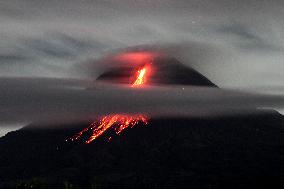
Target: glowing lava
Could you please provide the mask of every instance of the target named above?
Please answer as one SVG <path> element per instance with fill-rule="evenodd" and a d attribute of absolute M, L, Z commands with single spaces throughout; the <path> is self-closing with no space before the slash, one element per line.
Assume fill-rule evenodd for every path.
<path fill-rule="evenodd" d="M 145 83 L 146 83 L 146 69 L 145 67 L 140 70 L 138 70 L 138 76 L 134 83 L 132 84 L 133 88 L 135 86 L 139 86 Z"/>
<path fill-rule="evenodd" d="M 71 140 L 76 140 L 80 138 L 86 133 L 91 132 L 91 136 L 84 142 L 89 143 L 96 139 L 100 136 L 106 131 L 111 128 L 114 128 L 115 134 L 119 134 L 124 130 L 129 127 L 131 128 L 138 124 L 139 123 L 147 124 L 148 123 L 148 119 L 146 116 L 142 115 L 130 115 L 120 114 L 117 114 L 113 115 L 108 115 L 104 116 L 100 119 L 99 120 L 94 122 L 88 127 L 84 129 L 80 132 L 75 135 Z M 147 69 L 148 68 L 144 67 L 143 68 L 137 71 L 137 75 L 136 79 L 131 86 L 134 87 L 138 87 L 146 83 L 146 77 Z M 109 141 L 111 138 L 110 136 Z"/>
<path fill-rule="evenodd" d="M 85 133 L 91 131 L 92 135 L 84 142 L 89 143 L 91 142 L 103 134 L 104 132 L 112 127 L 114 128 L 116 134 L 120 134 L 123 130 L 129 127 L 131 128 L 133 127 L 140 122 L 144 124 L 148 124 L 147 120 L 148 120 L 146 116 L 138 115 L 126 115 L 117 114 L 113 115 L 108 115 L 103 117 L 98 121 L 93 122 L 90 126 L 86 128 L 73 137 L 72 140 L 76 140 L 80 138 Z"/>

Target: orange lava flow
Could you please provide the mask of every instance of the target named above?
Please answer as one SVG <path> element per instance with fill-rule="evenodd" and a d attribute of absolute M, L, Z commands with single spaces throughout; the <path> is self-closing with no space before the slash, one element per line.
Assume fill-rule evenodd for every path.
<path fill-rule="evenodd" d="M 82 137 L 85 133 L 91 132 L 91 136 L 84 142 L 89 143 L 98 138 L 100 136 L 106 131 L 111 128 L 114 128 L 115 134 L 119 134 L 124 130 L 129 127 L 131 128 L 138 124 L 139 123 L 147 124 L 148 123 L 148 119 L 146 116 L 142 115 L 131 115 L 119 114 L 115 114 L 113 115 L 108 115 L 104 116 L 100 119 L 99 120 L 94 122 L 88 127 L 84 129 L 80 132 L 75 135 L 71 140 L 77 140 Z M 133 87 L 137 87 L 142 85 L 146 83 L 146 74 L 147 70 L 145 67 L 139 70 L 138 71 L 137 77 L 136 79 L 131 86 Z M 109 141 L 111 138 L 110 136 Z"/>
<path fill-rule="evenodd" d="M 135 86 L 139 86 L 145 83 L 146 83 L 146 69 L 145 67 L 140 70 L 138 70 L 138 76 L 134 83 L 132 84 L 133 88 Z"/>
<path fill-rule="evenodd" d="M 93 122 L 90 126 L 86 128 L 73 137 L 72 140 L 76 140 L 80 138 L 85 133 L 91 131 L 92 135 L 84 142 L 89 143 L 101 136 L 104 132 L 112 127 L 114 128 L 116 134 L 120 134 L 123 130 L 129 127 L 131 128 L 133 127 L 140 122 L 144 124 L 148 123 L 147 119 L 148 120 L 146 116 L 140 115 L 126 115 L 117 114 L 113 115 L 108 115 L 103 117 L 98 121 Z"/>

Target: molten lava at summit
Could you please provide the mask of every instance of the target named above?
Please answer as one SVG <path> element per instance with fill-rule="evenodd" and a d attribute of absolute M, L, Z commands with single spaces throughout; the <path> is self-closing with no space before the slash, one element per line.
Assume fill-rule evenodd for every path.
<path fill-rule="evenodd" d="M 124 130 L 129 127 L 131 128 L 138 124 L 139 123 L 147 124 L 148 122 L 148 118 L 144 115 L 132 115 L 120 114 L 117 114 L 113 115 L 108 115 L 104 116 L 97 121 L 95 121 L 88 127 L 84 129 L 73 137 L 71 138 L 72 142 L 73 140 L 77 140 L 83 136 L 83 135 L 88 133 L 91 132 L 91 136 L 85 141 L 86 144 L 90 143 L 94 140 L 96 139 L 107 131 L 108 129 L 113 128 L 116 134 L 119 134 Z M 135 80 L 132 84 L 131 87 L 139 87 L 146 83 L 146 79 L 148 70 L 150 68 L 143 67 L 137 71 L 137 77 L 136 75 Z"/>
<path fill-rule="evenodd" d="M 138 70 L 138 74 L 137 78 L 133 84 L 132 83 L 132 87 L 140 86 L 141 85 L 145 83 L 146 83 L 146 73 L 147 71 L 145 67 L 140 70 Z"/>

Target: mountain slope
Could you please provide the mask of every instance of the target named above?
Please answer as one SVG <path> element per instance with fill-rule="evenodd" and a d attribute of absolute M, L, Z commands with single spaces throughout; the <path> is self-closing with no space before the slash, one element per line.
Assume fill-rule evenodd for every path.
<path fill-rule="evenodd" d="M 177 119 L 173 118 L 161 119 L 151 119 L 148 126 L 138 125 L 118 136 L 111 133 L 104 135 L 88 145 L 84 144 L 80 141 L 74 142 L 65 142 L 65 139 L 72 135 L 86 124 L 54 128 L 37 128 L 30 126 L 8 134 L 0 139 L 0 186 L 11 187 L 20 180 L 38 177 L 43 179 L 49 188 L 64 187 L 63 183 L 67 181 L 76 186 L 87 188 L 96 185 L 97 188 L 131 188 L 135 187 L 144 188 L 217 188 L 226 187 L 235 188 L 272 186 L 278 184 L 284 185 L 283 181 L 284 173 L 284 117 L 276 112 L 266 113 L 261 112 L 256 115 L 251 115 L 209 119 Z M 106 136 L 110 135 L 114 136 L 110 142 Z"/>
<path fill-rule="evenodd" d="M 177 85 L 185 85 L 202 86 L 215 87 L 217 86 L 204 76 L 197 71 L 190 67 L 188 67 L 183 64 L 176 59 L 172 57 L 164 56 L 159 56 L 154 58 L 148 62 L 138 63 L 132 62 L 132 64 L 128 63 L 127 65 L 121 65 L 117 62 L 117 66 L 105 72 L 98 77 L 97 80 L 118 83 L 130 83 L 133 76 L 137 70 L 137 68 L 145 67 L 149 68 L 150 75 L 147 80 L 147 84 L 154 85 L 164 85 L 168 84 Z M 113 63 L 111 64 L 116 65 L 115 59 Z"/>

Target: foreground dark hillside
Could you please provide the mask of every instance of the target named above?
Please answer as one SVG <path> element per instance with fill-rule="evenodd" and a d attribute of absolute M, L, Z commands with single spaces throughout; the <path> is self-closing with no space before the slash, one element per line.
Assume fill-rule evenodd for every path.
<path fill-rule="evenodd" d="M 57 128 L 36 129 L 30 126 L 8 134 L 0 139 L 0 187 L 5 188 L 32 188 L 70 188 L 197 188 L 264 188 L 273 188 L 278 185 L 284 186 L 284 119 L 282 115 L 274 112 L 265 114 L 208 119 L 161 119 L 151 120 L 147 126 L 139 125 L 123 133 L 119 136 L 114 136 L 110 142 L 103 136 L 88 145 L 77 142 L 65 142 L 66 139 L 87 124 Z"/>

